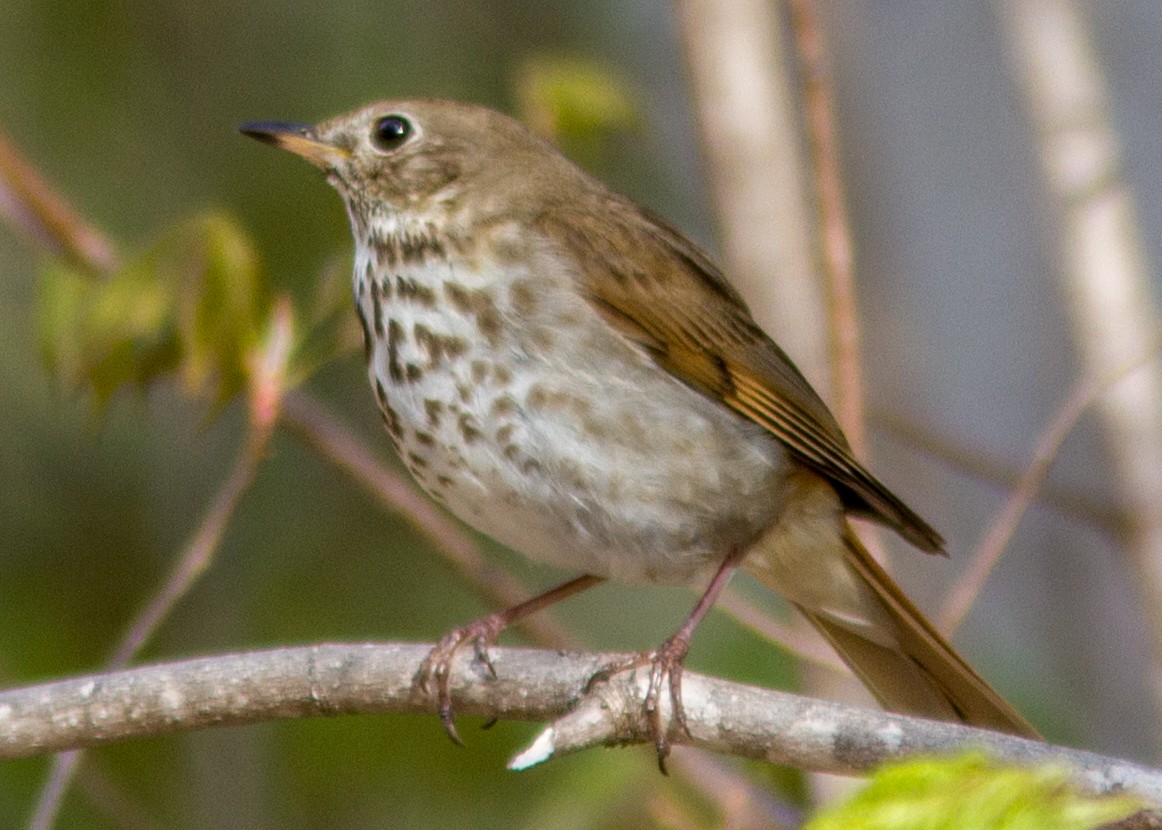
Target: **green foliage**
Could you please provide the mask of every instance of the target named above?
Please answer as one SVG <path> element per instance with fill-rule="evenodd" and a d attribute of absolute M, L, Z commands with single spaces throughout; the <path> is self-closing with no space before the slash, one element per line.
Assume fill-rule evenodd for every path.
<path fill-rule="evenodd" d="M 535 131 L 569 148 L 590 144 L 604 134 L 635 129 L 639 124 L 637 104 L 627 84 L 604 66 L 593 61 L 557 56 L 540 55 L 526 61 L 516 76 L 514 85 L 519 105 L 519 114 Z"/>
<path fill-rule="evenodd" d="M 236 393 L 246 382 L 249 356 L 265 324 L 269 298 L 249 236 L 232 221 L 220 215 L 207 215 L 187 222 L 167 232 L 135 261 L 107 278 L 97 279 L 56 259 L 42 268 L 39 308 L 39 336 L 49 366 L 71 388 L 90 388 L 100 406 L 122 386 L 143 386 L 167 374 L 176 374 L 188 393 L 207 397 L 218 405 Z"/>
<path fill-rule="evenodd" d="M 1046 765 L 1031 767 L 1005 766 L 975 752 L 951 758 L 923 758 L 883 766 L 864 789 L 846 802 L 818 814 L 804 830 L 1087 830 L 1127 817 L 1146 805 L 1128 795 L 1099 797 L 1083 794 L 1069 784 L 1067 771 L 1059 767 Z"/>

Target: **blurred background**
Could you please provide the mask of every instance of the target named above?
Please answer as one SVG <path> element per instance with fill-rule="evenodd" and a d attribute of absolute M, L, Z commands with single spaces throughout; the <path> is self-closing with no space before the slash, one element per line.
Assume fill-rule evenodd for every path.
<path fill-rule="evenodd" d="M 6 0 L 0 8 L 0 132 L 130 258 L 174 224 L 210 209 L 225 211 L 252 235 L 267 283 L 305 303 L 328 268 L 345 267 L 351 243 L 340 200 L 307 165 L 238 137 L 235 125 L 253 119 L 316 121 L 378 98 L 423 95 L 463 98 L 519 113 L 529 61 L 577 60 L 605 72 L 633 110 L 622 126 L 569 149 L 599 178 L 658 211 L 717 254 L 716 234 L 675 8 L 663 0 L 279 3 Z M 876 3 L 836 0 L 824 12 L 856 260 L 873 469 L 948 538 L 950 560 L 924 559 L 886 538 L 899 579 L 923 608 L 937 609 L 1008 494 L 1005 486 L 949 458 L 957 453 L 1015 475 L 1081 373 L 1061 287 L 1059 243 L 1028 107 L 1002 29 L 1004 2 Z M 246 413 L 237 399 L 216 410 L 169 382 L 115 395 L 104 410 L 62 387 L 46 369 L 37 323 L 43 254 L 8 227 L 0 226 L 0 686 L 96 670 L 153 592 L 202 516 L 244 440 Z M 358 717 L 268 724 L 132 743 L 89 752 L 56 827 L 449 827 L 719 826 L 718 810 L 678 777 L 662 778 L 645 748 L 587 753 L 520 774 L 505 772 L 504 761 L 537 733 L 533 724 L 461 725 L 468 749 L 452 746 L 433 717 Z M 211 566 L 139 657 L 154 660 L 276 645 L 342 640 L 434 640 L 450 627 L 491 610 L 406 522 L 384 511 L 350 478 L 292 435 L 279 431 Z M 1157 764 L 1161 759 L 1151 651 L 1137 571 L 1127 556 L 1106 439 L 1090 414 L 1070 434 L 1048 476 L 1056 501 L 1035 504 L 955 639 L 968 658 L 1054 741 Z M 1149 0 L 1080 4 L 1100 65 L 1149 264 L 1162 261 L 1162 6 Z M 591 647 L 604 650 L 653 648 L 687 615 L 690 591 L 602 586 L 553 612 Z M 716 612 L 695 639 L 690 668 L 769 686 L 794 687 L 796 660 Z M 307 390 L 394 468 L 357 353 L 349 352 L 311 376 Z M 49 760 L 0 763 L 0 825 L 17 826 L 32 812 Z M 800 804 L 804 783 L 793 772 L 728 762 L 788 805 Z M 564 578 L 484 542 L 491 556 L 538 589 Z M 780 603 L 740 586 L 781 616 Z"/>

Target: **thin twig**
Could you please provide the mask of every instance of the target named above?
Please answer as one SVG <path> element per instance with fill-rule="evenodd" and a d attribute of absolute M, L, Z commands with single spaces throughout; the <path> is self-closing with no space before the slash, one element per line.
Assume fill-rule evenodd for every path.
<path fill-rule="evenodd" d="M 802 659 L 822 667 L 849 674 L 849 670 L 830 647 L 812 630 L 779 622 L 765 610 L 757 607 L 736 590 L 729 587 L 723 591 L 715 607 L 726 613 L 746 628 Z"/>
<path fill-rule="evenodd" d="M 83 220 L 48 184 L 44 177 L 23 159 L 12 143 L 0 132 L 0 211 L 11 225 L 37 244 L 64 256 L 87 270 L 97 273 L 107 273 L 117 269 L 118 257 L 115 248 L 103 235 Z"/>
<path fill-rule="evenodd" d="M 832 405 L 851 445 L 858 455 L 866 456 L 867 448 L 860 346 L 860 328 L 854 274 L 853 244 L 842 182 L 839 141 L 835 120 L 834 92 L 823 32 L 813 0 L 788 0 L 791 26 L 800 59 L 806 127 L 812 154 L 817 205 L 821 232 L 822 276 L 827 290 L 832 380 Z"/>
<path fill-rule="evenodd" d="M 1146 352 L 1154 339 L 1160 314 L 1130 186 L 1124 177 L 1121 147 L 1098 54 L 1080 4 L 1074 0 L 1014 0 L 998 5 L 1037 136 L 1051 209 L 1056 213 L 1063 294 L 1070 314 L 1080 360 L 1087 373 L 1102 375 Z M 1131 517 L 1126 542 L 1141 598 L 1140 608 L 1151 638 L 1151 661 L 1145 672 L 1151 683 L 1155 707 L 1162 711 L 1162 509 L 1162 366 L 1139 371 L 1100 399 L 1096 410 L 1110 453 L 1114 484 Z"/>
<path fill-rule="evenodd" d="M 726 274 L 749 300 L 756 319 L 781 344 L 818 389 L 830 389 L 826 304 L 818 263 L 815 219 L 806 175 L 796 98 L 777 7 L 769 0 L 679 0 L 675 4 L 705 162 L 707 184 L 718 222 Z"/>
<path fill-rule="evenodd" d="M 1017 487 L 1024 471 L 1000 459 L 987 457 L 980 449 L 966 447 L 943 435 L 930 431 L 920 424 L 897 416 L 873 411 L 870 417 L 874 426 L 906 447 L 919 452 L 945 465 L 949 468 L 1010 491 Z M 1128 527 L 1128 518 L 1124 511 L 1115 506 L 1100 501 L 1081 491 L 1043 482 L 1036 494 L 1035 502 L 1108 535 L 1112 541 L 1120 543 Z"/>
<path fill-rule="evenodd" d="M 770 0 L 679 0 L 675 4 L 705 162 L 706 178 L 718 221 L 726 274 L 749 300 L 757 322 L 777 340 L 818 390 L 834 390 L 829 344 L 829 305 L 819 262 L 817 214 L 807 179 L 810 165 L 805 157 L 799 98 L 779 7 Z M 803 687 L 828 698 L 854 693 L 855 681 L 830 671 L 819 672 L 807 664 L 802 674 Z"/>
<path fill-rule="evenodd" d="M 250 420 L 247 438 L 230 474 L 219 489 L 208 511 L 162 585 L 131 624 L 105 665 L 113 670 L 128 665 L 150 639 L 164 620 L 212 562 L 227 524 L 235 512 L 243 494 L 248 490 L 264 457 L 279 411 L 279 401 L 285 378 L 285 367 L 292 343 L 290 306 L 285 301 L 276 307 L 265 349 L 256 355 L 250 382 Z M 29 824 L 30 830 L 47 830 L 52 827 L 81 760 L 80 751 L 70 751 L 56 757 Z"/>
<path fill-rule="evenodd" d="M 1006 502 L 995 516 L 968 567 L 950 592 L 938 616 L 938 627 L 949 636 L 958 627 L 982 590 L 986 581 L 1009 543 L 1020 521 L 1033 502 L 1065 440 L 1082 415 L 1096 400 L 1130 372 L 1156 356 L 1158 347 L 1157 343 L 1150 351 L 1112 373 L 1091 374 L 1081 379 L 1047 425 L 1036 443 L 1031 459 Z"/>

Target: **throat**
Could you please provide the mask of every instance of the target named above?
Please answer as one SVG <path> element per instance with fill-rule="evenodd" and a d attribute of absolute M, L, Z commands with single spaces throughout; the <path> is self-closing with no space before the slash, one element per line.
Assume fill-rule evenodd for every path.
<path fill-rule="evenodd" d="M 461 250 L 460 237 L 446 217 L 407 214 L 381 207 L 377 210 L 348 204 L 348 212 L 356 245 L 356 259 L 372 262 L 378 269 L 392 269 L 421 266 L 430 261 L 441 262 Z M 356 277 L 358 281 L 359 272 L 357 268 Z"/>

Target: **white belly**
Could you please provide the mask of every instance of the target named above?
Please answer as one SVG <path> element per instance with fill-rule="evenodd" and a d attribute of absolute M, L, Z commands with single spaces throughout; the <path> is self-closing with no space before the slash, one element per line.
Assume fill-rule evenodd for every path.
<path fill-rule="evenodd" d="M 574 571 L 627 581 L 686 583 L 713 571 L 728 552 L 753 541 L 780 511 L 786 464 L 783 449 L 761 429 L 672 378 L 606 326 L 582 297 L 519 271 L 476 273 L 454 266 L 408 266 L 372 285 L 367 261 L 356 263 L 356 301 L 370 336 L 369 377 L 400 455 L 420 485 L 465 522 L 528 557 Z"/>

